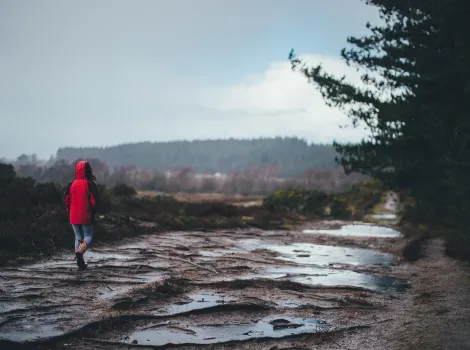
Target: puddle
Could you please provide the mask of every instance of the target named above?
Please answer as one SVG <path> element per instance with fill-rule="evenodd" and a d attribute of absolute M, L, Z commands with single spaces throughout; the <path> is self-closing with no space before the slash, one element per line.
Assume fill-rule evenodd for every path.
<path fill-rule="evenodd" d="M 322 234 L 338 236 L 370 237 L 393 238 L 402 237 L 401 233 L 396 230 L 386 227 L 377 226 L 371 225 L 366 225 L 357 224 L 353 225 L 343 225 L 340 229 L 332 230 L 304 230 L 303 233 L 310 234 Z"/>
<path fill-rule="evenodd" d="M 346 286 L 359 287 L 382 292 L 394 292 L 401 293 L 411 286 L 407 280 L 393 277 L 367 274 L 346 270 L 325 269 L 308 267 L 277 267 L 275 268 L 270 268 L 260 269 L 258 274 L 245 275 L 244 279 L 266 278 L 271 279 L 285 279 L 302 284 L 315 285 L 321 285 L 329 287 L 334 286 Z"/>
<path fill-rule="evenodd" d="M 42 315 L 40 318 L 41 323 L 39 324 L 39 317 L 26 317 L 18 318 L 17 322 L 15 322 L 15 328 L 8 327 L 10 323 L 6 323 L 0 332 L 0 339 L 8 340 L 17 342 L 24 341 L 32 341 L 56 336 L 63 334 L 64 330 L 57 326 L 58 316 Z"/>
<path fill-rule="evenodd" d="M 332 326 L 324 321 L 311 319 L 304 319 L 287 317 L 277 318 L 270 317 L 261 320 L 255 323 L 237 324 L 209 325 L 205 325 L 190 327 L 174 327 L 168 326 L 139 331 L 134 333 L 129 336 L 129 343 L 137 341 L 137 343 L 142 345 L 161 346 L 172 344 L 182 344 L 186 343 L 195 344 L 210 344 L 231 341 L 241 341 L 263 337 L 280 338 L 294 334 L 313 333 L 327 330 Z"/>
<path fill-rule="evenodd" d="M 232 297 L 228 297 L 222 294 L 206 292 L 208 293 L 193 293 L 187 295 L 188 299 L 179 301 L 168 308 L 166 308 L 164 312 L 159 311 L 152 314 L 160 316 L 171 316 L 199 310 L 209 309 L 219 305 L 233 305 L 239 303 L 250 302 L 250 298 L 246 299 L 242 297 L 242 300 L 236 300 Z M 291 308 L 296 308 L 301 305 L 299 302 L 290 300 L 277 300 L 273 303 L 278 307 Z M 287 274 L 273 274 L 268 271 L 264 271 L 265 276 L 273 275 L 277 278 L 283 277 Z M 251 275 L 251 277 L 247 276 L 241 279 L 248 279 L 252 277 L 262 278 L 257 275 Z"/>
<path fill-rule="evenodd" d="M 15 302 L 10 300 L 2 300 L 0 303 L 0 315 L 13 312 L 13 311 L 17 310 L 21 310 L 25 308 L 26 307 L 26 303 Z M 0 322 L 1 324 L 1 320 Z"/>
<path fill-rule="evenodd" d="M 378 213 L 376 214 L 372 214 L 367 217 L 369 217 L 373 219 L 376 219 L 381 220 L 379 219 L 388 220 L 393 220 L 397 219 L 397 215 L 392 213 Z"/>
<path fill-rule="evenodd" d="M 220 294 L 214 293 L 196 293 L 188 295 L 188 300 L 179 302 L 175 305 L 170 306 L 166 311 L 162 313 L 158 312 L 157 315 L 169 315 L 182 313 L 191 311 L 215 306 L 220 304 L 233 302 L 231 301 L 226 301 L 224 296 Z"/>
<path fill-rule="evenodd" d="M 321 267 L 337 264 L 360 265 L 366 265 L 389 266 L 395 264 L 396 258 L 394 255 L 367 249 L 356 248 L 338 247 L 323 245 L 318 245 L 306 243 L 294 243 L 283 245 L 266 245 L 262 248 L 277 252 L 281 254 L 278 259 L 289 261 L 304 265 L 311 265 Z"/>

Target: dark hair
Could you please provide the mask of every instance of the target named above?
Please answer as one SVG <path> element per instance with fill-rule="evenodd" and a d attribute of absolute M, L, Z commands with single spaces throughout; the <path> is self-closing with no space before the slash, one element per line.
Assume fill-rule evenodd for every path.
<path fill-rule="evenodd" d="M 95 181 L 96 179 L 95 175 L 93 173 L 91 166 L 88 162 L 86 162 L 85 167 L 85 176 L 88 180 Z"/>

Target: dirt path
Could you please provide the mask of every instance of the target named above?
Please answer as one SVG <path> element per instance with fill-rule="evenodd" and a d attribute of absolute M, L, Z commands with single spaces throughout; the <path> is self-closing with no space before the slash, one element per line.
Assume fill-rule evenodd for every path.
<path fill-rule="evenodd" d="M 439 239 L 433 239 L 424 244 L 423 258 L 409 266 L 412 286 L 409 294 L 398 304 L 390 305 L 390 320 L 359 333 L 342 334 L 338 338 L 339 343 L 343 340 L 344 348 L 357 349 L 430 350 L 463 350 L 470 349 L 470 268 L 455 260 L 448 257 L 444 254 L 444 242 Z"/>
<path fill-rule="evenodd" d="M 96 246 L 86 255 L 91 268 L 84 272 L 76 272 L 71 255 L 64 254 L 48 261 L 19 268 L 0 269 L 0 349 L 96 349 L 137 348 L 151 349 L 335 349 L 466 349 L 469 311 L 469 280 L 468 272 L 452 260 L 443 256 L 442 241 L 433 241 L 426 247 L 426 258 L 410 265 L 394 254 L 401 251 L 408 239 L 396 237 L 391 229 L 365 225 L 345 226 L 346 222 L 329 221 L 310 224 L 311 232 L 293 231 L 232 230 L 212 232 L 173 232 L 144 236 L 112 246 Z"/>
<path fill-rule="evenodd" d="M 436 239 L 427 242 L 424 247 L 424 258 L 416 263 L 419 273 L 416 279 L 416 286 L 412 293 L 412 300 L 409 311 L 404 315 L 403 326 L 399 331 L 402 345 L 400 349 L 438 349 L 459 350 L 470 349 L 470 269 L 459 262 L 446 256 L 444 252 L 445 248 L 442 240 Z"/>

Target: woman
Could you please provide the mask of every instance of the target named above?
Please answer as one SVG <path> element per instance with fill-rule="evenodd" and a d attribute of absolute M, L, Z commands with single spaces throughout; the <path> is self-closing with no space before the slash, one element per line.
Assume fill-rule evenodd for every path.
<path fill-rule="evenodd" d="M 90 164 L 86 161 L 78 161 L 75 167 L 75 179 L 68 185 L 64 194 L 64 199 L 65 205 L 70 215 L 70 223 L 75 234 L 75 252 L 78 268 L 81 270 L 87 267 L 83 256 L 92 241 L 93 235 L 93 225 L 96 209 L 100 198 L 97 186 L 95 182 L 96 178 L 93 174 Z"/>

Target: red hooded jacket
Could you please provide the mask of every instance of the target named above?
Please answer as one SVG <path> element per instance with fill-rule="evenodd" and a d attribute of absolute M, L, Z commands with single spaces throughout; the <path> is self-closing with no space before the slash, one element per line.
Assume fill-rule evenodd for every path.
<path fill-rule="evenodd" d="M 99 203 L 99 193 L 96 183 L 91 178 L 91 169 L 87 161 L 80 161 L 76 164 L 75 171 L 75 179 L 68 185 L 64 194 L 64 199 L 65 205 L 70 214 L 70 224 L 89 224 L 93 222 L 97 204 Z"/>

